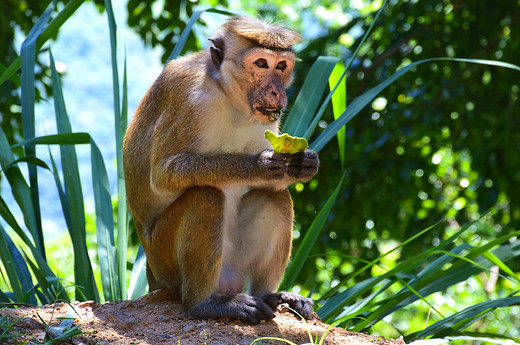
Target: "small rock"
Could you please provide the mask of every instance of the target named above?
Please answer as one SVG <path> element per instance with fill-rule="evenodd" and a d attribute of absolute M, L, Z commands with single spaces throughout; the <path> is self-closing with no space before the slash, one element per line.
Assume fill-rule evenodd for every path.
<path fill-rule="evenodd" d="M 205 339 L 207 339 L 211 337 L 211 333 L 209 329 L 207 328 L 203 328 L 205 329 L 200 330 L 198 334 L 200 338 Z"/>
<path fill-rule="evenodd" d="M 40 325 L 40 323 L 34 319 L 30 317 L 25 317 L 18 320 L 17 319 L 16 326 L 24 328 L 29 328 L 33 327 L 38 328 Z"/>
<path fill-rule="evenodd" d="M 161 314 L 158 318 L 159 321 L 163 321 L 164 322 L 169 321 L 169 317 L 162 315 Z"/>
<path fill-rule="evenodd" d="M 195 323 L 191 322 L 187 324 L 183 327 L 183 331 L 186 333 L 188 333 L 195 329 L 196 326 Z"/>

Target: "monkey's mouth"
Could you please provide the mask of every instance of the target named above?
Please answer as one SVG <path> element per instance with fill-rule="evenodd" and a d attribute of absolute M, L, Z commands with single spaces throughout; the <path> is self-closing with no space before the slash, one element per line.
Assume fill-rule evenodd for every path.
<path fill-rule="evenodd" d="M 272 108 L 256 107 L 255 109 L 263 115 L 269 118 L 270 121 L 273 122 L 279 119 L 279 118 L 281 114 L 281 110 L 277 108 Z"/>

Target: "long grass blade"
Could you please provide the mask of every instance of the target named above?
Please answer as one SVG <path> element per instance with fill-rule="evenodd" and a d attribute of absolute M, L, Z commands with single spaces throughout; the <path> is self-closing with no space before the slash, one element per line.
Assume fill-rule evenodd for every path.
<path fill-rule="evenodd" d="M 140 245 L 134 264 L 131 275 L 129 287 L 129 291 L 130 299 L 135 299 L 142 296 L 146 293 L 147 284 L 146 273 L 146 258 L 142 246 Z"/>
<path fill-rule="evenodd" d="M 119 288 L 120 286 L 118 279 L 116 261 L 114 237 L 114 223 L 110 189 L 106 168 L 100 151 L 94 140 L 91 140 L 91 159 L 93 186 L 95 204 L 98 252 L 102 283 L 104 296 L 106 301 L 110 301 L 119 300 L 121 296 Z"/>
<path fill-rule="evenodd" d="M 287 289 L 293 286 L 296 279 L 307 259 L 311 250 L 315 243 L 327 218 L 331 211 L 343 182 L 345 174 L 344 173 L 336 188 L 316 217 L 312 223 L 294 256 L 287 268 L 284 278 L 283 287 Z"/>
<path fill-rule="evenodd" d="M 22 111 L 23 133 L 25 139 L 32 139 L 35 135 L 35 115 L 34 111 L 35 103 L 35 71 L 36 49 L 36 42 L 38 37 L 43 30 L 45 25 L 48 21 L 55 5 L 56 1 L 53 1 L 47 8 L 42 15 L 37 21 L 22 44 L 20 53 L 22 66 L 21 75 L 21 101 Z M 39 200 L 39 190 L 36 166 L 29 165 L 28 170 L 31 196 L 36 227 L 33 233 L 34 240 L 43 257 L 45 257 L 45 250 L 41 220 L 41 214 Z M 34 157 L 36 153 L 34 144 L 25 144 L 25 157 Z"/>
<path fill-rule="evenodd" d="M 16 219 L 7 205 L 4 199 L 0 196 L 0 215 L 5 221 L 25 243 L 31 243 L 31 241 L 28 234 L 21 228 Z"/>
<path fill-rule="evenodd" d="M 232 16 L 236 14 L 235 13 L 224 10 L 213 8 L 208 8 L 206 9 L 194 11 L 182 33 L 174 48 L 167 61 L 168 62 L 179 57 L 183 50 L 190 33 L 191 33 L 193 25 L 197 22 L 202 13 L 207 12 L 217 13 L 225 15 L 229 15 Z"/>
<path fill-rule="evenodd" d="M 5 232 L 4 228 L 0 225 L 0 258 L 3 265 L 7 274 L 8 280 L 10 284 L 12 290 L 17 301 L 21 301 L 23 294 L 22 283 L 20 278 L 17 273 L 18 271 L 13 258 L 11 254 L 10 246 L 8 241 L 9 235 Z"/>
<path fill-rule="evenodd" d="M 344 65 L 340 60 L 331 73 L 329 80 L 329 88 L 333 91 L 335 87 L 335 91 L 332 95 L 331 101 L 332 105 L 334 119 L 338 119 L 345 110 L 347 105 L 347 101 L 346 97 L 347 93 L 346 86 L 346 80 L 343 76 L 343 72 L 345 69 Z M 345 155 L 346 133 L 346 128 L 342 127 L 336 134 L 338 143 L 338 153 L 340 157 L 341 168 L 345 169 Z"/>
<path fill-rule="evenodd" d="M 105 0 L 109 28 L 111 48 L 112 74 L 114 103 L 114 113 L 117 175 L 118 194 L 117 229 L 117 245 L 115 253 L 115 267 L 118 277 L 117 295 L 113 298 L 120 300 L 126 299 L 127 295 L 126 284 L 126 278 L 127 230 L 126 197 L 122 165 L 122 148 L 124 133 L 122 130 L 122 110 L 123 106 L 120 99 L 121 93 L 119 83 L 119 72 L 117 60 L 117 27 L 112 7 L 111 0 Z"/>
<path fill-rule="evenodd" d="M 39 284 L 41 289 L 41 294 L 36 291 L 42 304 L 54 303 L 58 301 L 70 302 L 69 298 L 62 285 L 59 279 L 58 279 L 52 272 L 50 276 L 47 272 L 51 270 L 50 269 L 39 264 L 35 265 L 31 259 L 24 253 L 24 257 L 25 261 L 31 269 L 32 273 L 37 280 Z"/>
<path fill-rule="evenodd" d="M 26 263 L 18 248 L 15 245 L 11 239 L 7 234 L 1 226 L 0 228 L 0 232 L 3 232 L 4 237 L 7 241 L 8 247 L 16 272 L 17 276 L 20 280 L 23 295 L 19 301 L 23 303 L 29 303 L 35 305 L 37 304 L 36 298 L 33 292 L 34 288 L 31 275 L 29 271 Z"/>
<path fill-rule="evenodd" d="M 123 166 L 123 141 L 127 126 L 128 120 L 127 78 L 126 67 L 126 59 L 125 57 L 123 79 L 121 118 L 119 122 L 119 128 L 116 129 L 117 146 L 117 161 L 118 193 L 117 216 L 117 246 L 116 250 L 117 256 L 117 264 L 121 293 L 121 299 L 127 299 L 126 280 L 127 282 L 127 256 L 128 238 L 129 216 L 127 205 L 125 180 Z"/>
<path fill-rule="evenodd" d="M 83 296 L 90 300 L 99 301 L 99 296 L 93 273 L 93 271 L 86 244 L 86 237 L 84 204 L 78 165 L 78 160 L 75 147 L 68 145 L 60 145 L 62 168 L 64 180 L 65 192 L 59 194 L 62 201 L 62 205 L 65 205 L 64 213 L 70 212 L 66 217 L 71 219 L 68 228 L 72 241 L 74 253 L 74 272 L 76 289 L 76 299 L 81 300 Z M 51 50 L 49 52 L 54 98 L 55 110 L 57 129 L 59 134 L 71 134 L 72 130 L 66 109 L 60 79 L 55 67 L 54 59 Z M 59 181 L 56 181 L 60 187 Z M 81 293 L 78 289 L 82 289 Z"/>
<path fill-rule="evenodd" d="M 282 131 L 295 136 L 304 136 L 308 129 L 318 106 L 323 96 L 323 92 L 321 90 L 325 90 L 330 75 L 339 60 L 337 57 L 328 57 L 320 56 L 313 64 L 291 109 L 285 120 Z M 319 93 L 315 90 L 320 90 Z"/>
<path fill-rule="evenodd" d="M 23 215 L 25 224 L 31 235 L 30 242 L 25 244 L 31 244 L 34 248 L 37 244 L 34 238 L 37 232 L 36 227 L 37 227 L 31 196 L 30 189 L 18 166 L 14 165 L 11 165 L 15 160 L 14 156 L 3 130 L 0 127 L 0 166 L 1 166 L 9 184 L 14 198 L 21 210 Z"/>
<path fill-rule="evenodd" d="M 89 144 L 91 136 L 87 133 L 77 132 L 75 133 L 69 133 L 49 135 L 36 137 L 22 142 L 11 146 L 11 148 L 14 148 L 25 145 L 27 143 L 35 144 L 40 145 L 66 145 Z"/>

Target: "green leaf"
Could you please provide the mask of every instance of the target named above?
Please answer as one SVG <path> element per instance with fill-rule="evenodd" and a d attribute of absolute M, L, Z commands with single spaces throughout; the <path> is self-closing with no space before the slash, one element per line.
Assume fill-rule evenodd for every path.
<path fill-rule="evenodd" d="M 283 285 L 285 290 L 293 286 L 297 277 L 304 265 L 323 227 L 327 218 L 331 211 L 344 179 L 345 173 L 344 173 L 339 182 L 336 188 L 316 217 L 305 235 L 301 243 L 288 266 L 285 273 Z"/>
<path fill-rule="evenodd" d="M 53 1 L 39 18 L 30 31 L 27 37 L 23 42 L 21 48 L 21 61 L 22 65 L 21 76 L 21 96 L 23 135 L 25 139 L 32 139 L 35 135 L 35 116 L 34 112 L 35 102 L 35 84 L 34 86 L 35 77 L 36 42 L 45 25 L 48 21 L 56 1 Z M 36 226 L 33 235 L 37 249 L 41 251 L 42 256 L 45 257 L 45 251 L 39 201 L 39 190 L 36 166 L 29 165 L 28 168 L 31 199 L 32 199 L 35 224 Z M 25 157 L 35 157 L 35 146 L 29 143 L 25 145 Z"/>
<path fill-rule="evenodd" d="M 126 62 L 126 57 L 124 64 L 123 87 L 123 94 L 121 118 L 119 122 L 119 127 L 116 128 L 117 170 L 118 199 L 117 210 L 117 245 L 116 249 L 117 257 L 117 265 L 121 294 L 121 299 L 127 299 L 127 291 L 126 287 L 127 275 L 127 255 L 128 239 L 129 215 L 127 207 L 126 189 L 123 165 L 123 142 L 127 124 L 127 110 L 128 106 L 127 95 L 127 85 Z"/>
<path fill-rule="evenodd" d="M 29 238 L 27 233 L 21 228 L 16 219 L 10 210 L 4 199 L 0 196 L 0 215 L 6 222 L 25 243 L 31 243 L 31 240 Z"/>
<path fill-rule="evenodd" d="M 46 163 L 40 159 L 35 157 L 23 157 L 14 161 L 4 168 L 6 170 L 10 169 L 13 166 L 17 165 L 20 163 L 28 163 L 46 169 L 50 171 L 50 169 Z"/>
<path fill-rule="evenodd" d="M 41 136 L 30 139 L 17 144 L 11 146 L 14 148 L 25 145 L 27 143 L 38 145 L 65 145 L 90 144 L 90 135 L 87 133 L 76 132 L 78 133 L 67 133 L 51 135 Z"/>
<path fill-rule="evenodd" d="M 81 300 L 85 298 L 99 302 L 99 296 L 93 273 L 92 265 L 88 253 L 86 245 L 85 214 L 84 209 L 85 209 L 78 164 L 78 160 L 75 147 L 68 145 L 60 145 L 62 168 L 65 189 L 65 193 L 60 193 L 60 199 L 64 207 L 63 211 L 70 220 L 68 224 L 69 233 L 71 237 L 74 253 L 74 269 L 75 283 L 77 287 L 82 289 L 82 291 L 76 290 L 76 299 Z M 71 134 L 72 130 L 66 109 L 60 79 L 55 67 L 54 59 L 51 50 L 49 52 L 53 89 L 57 130 L 60 135 L 66 135 Z M 58 178 L 57 181 L 58 189 L 62 189 Z"/>
<path fill-rule="evenodd" d="M 17 165 L 12 165 L 15 159 L 3 130 L 0 127 L 0 166 L 1 166 L 9 184 L 14 198 L 22 212 L 25 224 L 31 235 L 30 242 L 26 243 L 34 246 L 40 244 L 37 242 L 33 242 L 37 236 L 37 228 L 34 210 L 31 197 L 30 189 L 23 175 Z"/>
<path fill-rule="evenodd" d="M 513 279 L 517 282 L 520 282 L 520 279 L 516 277 L 516 274 L 502 261 L 493 253 L 489 251 L 485 252 L 481 255 L 497 266 L 503 271 L 506 273 Z"/>
<path fill-rule="evenodd" d="M 118 300 L 123 300 L 127 298 L 126 283 L 126 261 L 128 237 L 127 228 L 126 195 L 124 180 L 122 153 L 123 140 L 125 132 L 122 129 L 126 128 L 126 124 L 127 114 L 124 115 L 125 122 L 123 123 L 122 107 L 126 112 L 127 105 L 121 103 L 120 96 L 121 94 L 119 84 L 119 73 L 117 61 L 117 28 L 112 7 L 111 0 L 105 0 L 106 7 L 109 26 L 111 49 L 112 72 L 114 103 L 114 113 L 116 154 L 118 194 L 117 231 L 117 246 L 115 251 L 116 269 L 118 276 L 117 294 L 111 298 Z M 126 83 L 126 58 L 125 61 L 125 68 L 124 83 Z M 125 95 L 122 96 L 126 98 L 126 90 L 124 90 Z"/>
<path fill-rule="evenodd" d="M 18 270 L 16 266 L 14 258 L 12 256 L 11 251 L 9 248 L 13 241 L 8 242 L 9 237 L 0 223 L 0 258 L 6 273 L 12 290 L 17 301 L 21 301 L 23 295 L 22 284 L 20 277 L 18 275 Z"/>
<path fill-rule="evenodd" d="M 294 103 L 290 112 L 285 120 L 282 131 L 298 137 L 304 137 L 309 141 L 309 127 L 315 127 L 319 120 L 315 117 L 312 123 L 311 122 L 321 99 L 324 96 L 322 91 L 317 92 L 316 90 L 324 90 L 328 82 L 329 77 L 336 64 L 338 63 L 339 59 L 335 57 L 326 57 L 320 56 L 313 65 L 310 70 Z"/>
<path fill-rule="evenodd" d="M 147 283 L 146 272 L 146 258 L 143 250 L 142 245 L 140 245 L 134 264 L 131 275 L 129 287 L 129 291 L 130 299 L 134 300 L 146 294 Z"/>
<path fill-rule="evenodd" d="M 340 60 L 333 70 L 329 78 L 329 87 L 332 93 L 332 97 L 331 99 L 334 118 L 335 119 L 339 118 L 346 108 L 347 102 L 346 97 L 347 93 L 346 86 L 346 80 L 343 76 L 343 72 L 345 71 L 345 66 Z M 346 131 L 345 127 L 343 127 L 336 133 L 338 144 L 338 152 L 340 157 L 341 167 L 343 170 L 345 167 L 345 153 Z"/>
<path fill-rule="evenodd" d="M 194 11 L 187 24 L 175 46 L 167 61 L 168 62 L 179 57 L 185 45 L 193 26 L 198 20 L 201 14 L 205 12 L 219 13 L 220 14 L 234 16 L 235 14 L 231 12 L 214 8 L 208 8 L 206 9 Z"/>
<path fill-rule="evenodd" d="M 120 294 L 116 263 L 115 247 L 114 240 L 114 223 L 109 182 L 103 158 L 99 149 L 95 142 L 91 139 L 91 157 L 92 177 L 95 205 L 97 236 L 98 252 L 102 283 L 104 296 L 106 301 L 112 301 L 120 299 Z"/>

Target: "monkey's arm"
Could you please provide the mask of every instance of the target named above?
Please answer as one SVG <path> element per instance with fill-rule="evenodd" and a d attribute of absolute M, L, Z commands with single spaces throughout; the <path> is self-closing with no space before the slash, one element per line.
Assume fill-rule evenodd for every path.
<path fill-rule="evenodd" d="M 271 180 L 279 180 L 284 178 L 288 168 L 285 161 L 286 155 L 276 154 L 271 150 L 265 150 L 257 154 L 222 153 L 212 154 L 203 154 L 183 152 L 176 153 L 152 163 L 152 186 L 159 191 L 172 191 L 193 186 L 207 186 L 222 187 L 234 184 L 245 184 Z"/>

